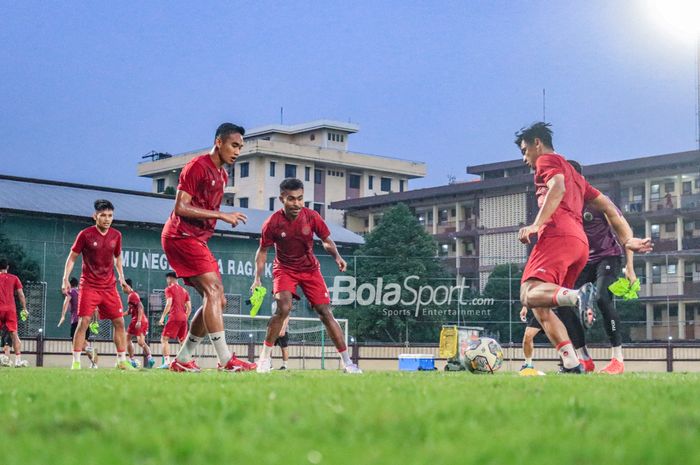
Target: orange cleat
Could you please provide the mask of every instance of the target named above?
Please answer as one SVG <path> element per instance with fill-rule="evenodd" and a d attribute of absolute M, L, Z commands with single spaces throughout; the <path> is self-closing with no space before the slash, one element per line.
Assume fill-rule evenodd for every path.
<path fill-rule="evenodd" d="M 605 373 L 614 375 L 616 374 L 620 374 L 624 373 L 624 363 L 613 357 L 610 362 L 606 367 L 601 370 L 601 373 Z"/>
<path fill-rule="evenodd" d="M 169 371 L 180 372 L 200 372 L 201 370 L 196 363 L 194 359 L 189 362 L 185 363 L 179 361 L 176 359 L 170 364 Z"/>
<path fill-rule="evenodd" d="M 227 362 L 225 366 L 217 365 L 218 370 L 223 371 L 235 372 L 240 371 L 252 371 L 256 370 L 257 365 L 255 363 L 251 363 L 241 360 L 236 357 L 234 352 L 231 357 L 231 359 Z"/>
<path fill-rule="evenodd" d="M 593 360 L 594 359 L 582 360 L 584 359 L 579 359 L 579 360 L 583 367 L 585 372 L 590 373 L 595 371 L 595 364 Z"/>

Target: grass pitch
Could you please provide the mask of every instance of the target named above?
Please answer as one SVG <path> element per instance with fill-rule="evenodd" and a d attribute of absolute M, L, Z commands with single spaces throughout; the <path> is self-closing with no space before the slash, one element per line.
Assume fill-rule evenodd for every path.
<path fill-rule="evenodd" d="M 358 377 L 335 372 L 307 371 L 276 372 L 269 375 L 216 373 L 178 374 L 156 370 L 124 373 L 111 369 L 72 371 L 65 369 L 32 368 L 28 369 L 0 369 L 0 421 L 1 460 L 3 464 L 280 464 L 516 464 L 635 464 L 688 463 L 688 458 L 700 457 L 700 374 L 629 374 L 615 378 L 599 375 L 522 378 L 508 372 L 486 377 L 464 373 L 367 373 Z"/>

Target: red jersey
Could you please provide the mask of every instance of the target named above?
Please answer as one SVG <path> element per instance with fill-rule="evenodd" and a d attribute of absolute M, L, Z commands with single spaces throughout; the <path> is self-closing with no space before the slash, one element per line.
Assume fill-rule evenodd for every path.
<path fill-rule="evenodd" d="M 283 268 L 289 270 L 299 272 L 306 272 L 320 269 L 320 264 L 313 252 L 313 234 L 324 240 L 330 236 L 330 232 L 326 224 L 316 211 L 303 207 L 295 220 L 291 221 L 286 217 L 283 209 L 276 212 L 267 219 L 263 225 L 260 243 L 261 247 L 271 247 L 274 243 L 276 252 L 273 269 Z"/>
<path fill-rule="evenodd" d="M 16 312 L 15 297 L 15 291 L 22 288 L 22 284 L 17 276 L 9 273 L 0 273 L 0 312 L 4 312 L 8 311 L 12 312 Z"/>
<path fill-rule="evenodd" d="M 187 321 L 186 310 L 186 302 L 190 301 L 189 293 L 184 288 L 177 284 L 169 285 L 165 290 L 165 297 L 172 299 L 172 304 L 168 316 L 168 321 Z"/>
<path fill-rule="evenodd" d="M 538 204 L 540 209 L 544 202 L 544 198 L 548 190 L 546 183 L 558 174 L 563 174 L 566 189 L 565 193 L 558 207 L 549 219 L 539 230 L 538 237 L 545 235 L 550 236 L 575 236 L 587 244 L 586 236 L 583 229 L 582 214 L 584 204 L 596 198 L 600 193 L 597 189 L 593 188 L 563 157 L 557 154 L 544 154 L 537 159 L 534 179 Z"/>
<path fill-rule="evenodd" d="M 134 322 L 138 316 L 139 312 L 139 308 L 141 304 L 141 300 L 139 294 L 133 290 L 128 296 L 128 312 Z M 142 322 L 147 320 L 144 310 L 143 315 Z"/>
<path fill-rule="evenodd" d="M 222 168 L 216 168 L 209 154 L 206 154 L 195 158 L 185 165 L 180 175 L 178 189 L 188 193 L 192 198 L 191 204 L 196 207 L 213 211 L 219 211 L 228 177 L 226 170 Z M 216 219 L 197 219 L 177 216 L 173 210 L 162 232 L 162 237 L 174 237 L 191 236 L 203 242 L 207 241 L 213 234 L 216 223 Z"/>
<path fill-rule="evenodd" d="M 114 270 L 114 259 L 121 254 L 121 233 L 111 227 L 103 236 L 95 225 L 80 231 L 71 249 L 75 253 L 82 254 L 82 272 L 80 280 L 80 287 L 87 287 L 100 290 L 114 289 L 116 281 Z"/>

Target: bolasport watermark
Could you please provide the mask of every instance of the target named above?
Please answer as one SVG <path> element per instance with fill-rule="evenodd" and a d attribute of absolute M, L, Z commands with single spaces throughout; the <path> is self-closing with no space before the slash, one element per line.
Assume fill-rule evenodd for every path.
<path fill-rule="evenodd" d="M 457 316 L 486 317 L 490 316 L 490 308 L 495 302 L 493 298 L 474 297 L 472 288 L 466 284 L 466 279 L 463 277 L 459 285 L 442 285 L 434 286 L 421 283 L 420 277 L 416 275 L 410 275 L 405 278 L 402 283 L 389 282 L 385 283 L 383 278 L 378 278 L 372 282 L 365 282 L 358 285 L 356 277 L 348 276 L 334 276 L 333 286 L 329 288 L 332 304 L 336 306 L 358 305 L 362 306 L 371 305 L 381 305 L 393 308 L 399 304 L 407 308 L 397 309 L 383 309 L 386 316 L 430 316 L 434 317 Z M 452 305 L 458 308 L 444 308 Z M 463 306 L 468 308 L 459 308 Z"/>

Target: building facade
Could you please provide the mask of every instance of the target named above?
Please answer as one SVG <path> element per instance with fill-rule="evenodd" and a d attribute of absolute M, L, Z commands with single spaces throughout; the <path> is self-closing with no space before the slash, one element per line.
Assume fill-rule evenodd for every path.
<path fill-rule="evenodd" d="M 239 158 L 231 170 L 225 198 L 228 204 L 236 207 L 272 210 L 279 208 L 279 184 L 283 179 L 293 177 L 301 179 L 305 184 L 305 201 L 308 207 L 314 209 L 331 222 L 342 223 L 342 211 L 329 208 L 330 203 L 336 201 L 406 191 L 409 180 L 426 176 L 426 167 L 424 163 L 353 152 L 348 149 L 348 137 L 359 130 L 359 125 L 325 120 L 321 120 L 292 126 L 274 125 L 253 129 L 246 134 L 244 147 Z M 173 156 L 165 154 L 152 154 L 151 160 L 138 164 L 138 175 L 153 178 L 153 192 L 162 193 L 176 189 L 180 171 L 189 160 L 210 151 L 210 147 Z"/>
<path fill-rule="evenodd" d="M 634 327 L 631 335 L 634 340 L 700 339 L 700 151 L 691 151 L 584 166 L 583 173 L 589 182 L 611 198 L 622 211 L 637 236 L 652 237 L 655 244 L 654 253 L 635 257 L 635 270 L 642 283 L 640 300 L 646 311 L 645 321 Z M 533 221 L 537 211 L 532 175 L 520 159 L 468 167 L 466 172 L 479 177 L 473 181 L 392 194 L 381 197 L 361 198 L 335 202 L 330 206 L 345 211 L 346 228 L 361 234 L 371 231 L 380 220 L 384 210 L 399 202 L 408 204 L 419 221 L 438 243 L 438 252 L 447 267 L 482 289 L 495 265 L 506 263 L 525 264 L 529 249 L 516 239 L 520 227 Z"/>

